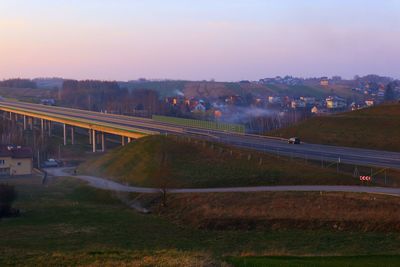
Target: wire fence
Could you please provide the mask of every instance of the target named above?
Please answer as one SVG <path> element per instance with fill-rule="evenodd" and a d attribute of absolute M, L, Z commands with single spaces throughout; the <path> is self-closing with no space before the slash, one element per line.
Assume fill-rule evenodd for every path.
<path fill-rule="evenodd" d="M 318 159 L 314 156 L 303 153 L 298 153 L 283 151 L 279 149 L 273 151 L 269 148 L 264 148 L 258 145 L 253 147 L 254 151 L 252 151 L 248 144 L 238 144 L 237 142 L 230 140 L 217 140 L 208 136 L 192 137 L 176 136 L 177 140 L 209 147 L 219 153 L 236 157 L 246 161 L 253 161 L 258 163 L 258 165 L 266 164 L 268 159 L 262 156 L 264 153 L 270 156 L 276 156 L 277 159 L 311 165 L 319 168 L 337 172 L 339 175 L 342 174 L 348 177 L 351 176 L 358 181 L 360 184 L 368 186 L 400 186 L 400 172 L 396 170 L 392 169 L 373 166 L 364 166 L 355 164 L 345 163 L 339 158 L 336 159 L 330 156 L 322 156 Z M 225 151 L 218 147 L 218 144 L 224 145 L 231 145 L 234 147 L 245 149 L 241 153 L 230 150 Z M 369 181 L 361 181 L 360 176 L 366 176 L 372 179 Z"/>

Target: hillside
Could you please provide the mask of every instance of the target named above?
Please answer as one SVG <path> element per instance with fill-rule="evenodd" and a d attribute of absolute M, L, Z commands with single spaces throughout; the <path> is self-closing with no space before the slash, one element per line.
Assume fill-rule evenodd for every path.
<path fill-rule="evenodd" d="M 78 172 L 115 179 L 120 182 L 140 186 L 159 187 L 163 186 L 172 187 L 217 187 L 288 184 L 356 184 L 360 182 L 348 174 L 341 173 L 337 174 L 334 169 L 322 169 L 318 166 L 299 161 L 248 151 L 200 141 L 184 139 L 178 139 L 176 137 L 153 136 L 141 139 L 127 146 L 113 150 L 104 155 L 88 161 L 79 167 Z M 167 166 L 160 172 L 159 168 L 163 152 L 165 151 Z"/>
<path fill-rule="evenodd" d="M 318 143 L 322 144 L 355 147 L 393 151 L 400 151 L 400 115 L 400 104 L 389 104 L 365 109 L 326 117 L 315 117 L 299 124 L 288 128 L 279 130 L 268 134 L 270 135 L 288 138 L 288 137 L 297 136 L 307 142 Z"/>
<path fill-rule="evenodd" d="M 295 97 L 306 96 L 314 96 L 320 98 L 324 98 L 330 95 L 337 95 L 346 98 L 363 98 L 360 94 L 352 91 L 350 86 L 340 85 L 332 85 L 328 89 L 315 84 L 308 83 L 303 85 L 290 86 L 281 84 L 277 85 L 270 84 L 266 85 L 253 83 L 223 82 L 201 81 L 147 81 L 143 82 L 123 82 L 119 83 L 121 87 L 131 89 L 129 90 L 150 89 L 158 92 L 161 97 L 171 96 L 179 94 L 183 94 L 189 98 L 195 97 L 206 98 L 216 98 L 229 95 L 240 95 L 244 96 L 249 93 L 259 96 L 280 95 L 287 95 Z"/>
<path fill-rule="evenodd" d="M 7 98 L 12 98 L 24 101 L 37 103 L 40 102 L 40 99 L 45 98 L 55 98 L 57 93 L 57 91 L 56 90 L 46 89 L 42 89 L 22 88 L 18 88 L 0 87 L 0 96 Z"/>

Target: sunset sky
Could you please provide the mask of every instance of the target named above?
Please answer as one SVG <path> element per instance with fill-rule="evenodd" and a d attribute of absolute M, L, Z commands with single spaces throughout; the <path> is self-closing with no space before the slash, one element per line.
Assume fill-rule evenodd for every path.
<path fill-rule="evenodd" d="M 311 76 L 340 75 L 348 77 L 373 73 L 400 78 L 400 1 L 395 0 L 175 0 L 0 0 L 0 79 L 16 77 L 59 77 L 85 79 L 129 80 L 141 77 L 197 80 L 212 79 L 227 81 L 235 81 L 244 79 L 257 80 L 261 78 L 279 75 Z"/>

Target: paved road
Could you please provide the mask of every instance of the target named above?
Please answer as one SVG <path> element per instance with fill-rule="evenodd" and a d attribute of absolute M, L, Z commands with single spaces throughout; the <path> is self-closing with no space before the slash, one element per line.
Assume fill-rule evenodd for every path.
<path fill-rule="evenodd" d="M 400 169 L 400 153 L 383 151 L 331 146 L 312 144 L 290 145 L 284 140 L 278 138 L 274 138 L 250 135 L 235 134 L 218 131 L 210 131 L 202 129 L 185 127 L 159 122 L 149 119 L 139 118 L 94 112 L 67 108 L 46 106 L 28 103 L 8 101 L 4 100 L 0 102 L 0 107 L 4 106 L 18 108 L 23 108 L 37 112 L 43 112 L 47 114 L 56 116 L 58 115 L 67 116 L 74 119 L 82 119 L 115 125 L 115 127 L 123 127 L 127 129 L 141 129 L 149 131 L 156 131 L 162 133 L 170 133 L 204 138 L 237 146 L 276 154 L 307 159 L 311 159 L 321 161 L 339 161 L 343 163 L 359 165 L 367 165 Z"/>
<path fill-rule="evenodd" d="M 169 189 L 168 193 L 228 193 L 251 192 L 327 192 L 345 192 L 362 193 L 381 194 L 395 196 L 400 196 L 400 188 L 367 187 L 365 186 L 326 186 L 320 185 L 316 186 L 308 185 L 302 186 L 270 186 L 248 187 L 223 188 L 181 189 Z M 61 177 L 70 176 L 88 182 L 89 185 L 93 187 L 106 190 L 122 192 L 145 193 L 159 193 L 161 189 L 128 186 L 102 178 L 91 176 L 87 176 L 79 175 L 71 176 L 71 168 L 50 168 L 45 170 L 52 176 Z"/>

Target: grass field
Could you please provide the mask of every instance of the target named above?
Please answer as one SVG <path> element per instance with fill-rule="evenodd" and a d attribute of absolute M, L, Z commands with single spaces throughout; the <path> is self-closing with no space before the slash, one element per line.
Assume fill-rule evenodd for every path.
<path fill-rule="evenodd" d="M 244 266 L 240 257 L 255 256 L 312 255 L 316 256 L 329 255 L 400 255 L 399 238 L 399 233 L 364 232 L 312 231 L 302 230 L 266 231 L 262 230 L 240 231 L 221 231 L 201 230 L 186 226 L 179 226 L 162 217 L 155 215 L 141 215 L 130 209 L 119 201 L 117 197 L 111 193 L 90 188 L 74 179 L 56 179 L 45 186 L 41 185 L 40 178 L 15 178 L 11 180 L 1 180 L 15 185 L 20 197 L 14 206 L 21 210 L 21 217 L 0 220 L 0 266 L 14 265 L 21 266 L 78 266 L 220 266 L 226 257 L 235 257 L 229 260 L 237 266 Z M 371 257 L 369 262 L 380 263 L 382 257 Z M 325 262 L 338 262 L 329 258 Z"/>
<path fill-rule="evenodd" d="M 354 147 L 385 150 L 392 151 L 400 151 L 400 139 L 397 137 L 400 136 L 400 104 L 394 104 L 390 105 L 384 105 L 346 113 L 331 116 L 317 117 L 312 118 L 306 121 L 288 128 L 279 130 L 267 134 L 282 137 L 286 137 L 297 136 L 307 142 Z"/>
<path fill-rule="evenodd" d="M 155 115 L 153 115 L 151 119 L 162 122 L 171 123 L 176 125 L 180 125 L 188 127 L 194 127 L 206 129 L 211 130 L 216 130 L 234 132 L 241 133 L 245 133 L 245 125 L 226 123 L 218 122 L 202 120 L 188 119 L 174 117 Z"/>
<path fill-rule="evenodd" d="M 184 138 L 156 136 L 151 136 L 139 140 L 125 147 L 119 148 L 97 158 L 90 160 L 79 167 L 79 172 L 114 179 L 120 182 L 138 186 L 159 187 L 161 182 L 157 177 L 162 151 L 166 151 L 169 175 L 163 179 L 168 181 L 168 187 L 217 187 L 240 186 L 270 185 L 329 184 L 349 185 L 359 184 L 358 180 L 348 173 L 336 173 L 336 169 L 324 169 L 312 164 L 307 164 L 301 160 L 293 160 L 241 149 L 234 148 L 222 145 Z"/>
<path fill-rule="evenodd" d="M 308 267 L 312 266 L 329 267 L 345 266 L 346 267 L 369 267 L 373 266 L 392 267 L 397 267 L 400 262 L 400 256 L 364 256 L 362 257 L 253 257 L 231 258 L 227 261 L 237 267 L 262 267 L 266 266 L 271 267 Z"/>

